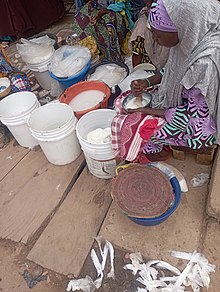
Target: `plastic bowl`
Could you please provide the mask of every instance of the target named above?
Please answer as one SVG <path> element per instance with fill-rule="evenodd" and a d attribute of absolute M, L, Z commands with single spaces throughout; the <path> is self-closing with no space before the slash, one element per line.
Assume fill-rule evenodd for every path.
<path fill-rule="evenodd" d="M 65 90 L 74 84 L 75 84 L 83 80 L 89 69 L 91 64 L 91 59 L 84 68 L 77 74 L 73 76 L 67 78 L 63 78 L 55 76 L 52 72 L 49 71 L 50 76 L 54 79 L 60 82 L 60 83 Z"/>
<path fill-rule="evenodd" d="M 74 115 L 79 119 L 86 113 L 96 109 L 107 108 L 108 99 L 109 99 L 111 93 L 110 89 L 104 82 L 98 81 L 83 81 L 73 85 L 64 91 L 64 92 L 60 97 L 59 99 L 61 103 L 70 104 L 71 102 L 78 94 L 88 90 L 97 90 L 102 91 L 104 95 L 104 99 L 101 102 L 94 106 L 88 109 L 81 111 L 74 112 Z M 83 103 L 83 98 L 82 101 Z"/>
<path fill-rule="evenodd" d="M 129 219 L 136 223 L 140 225 L 149 226 L 153 226 L 158 225 L 165 221 L 177 208 L 180 202 L 181 196 L 181 192 L 180 185 L 176 177 L 172 177 L 170 180 L 170 182 L 172 186 L 174 192 L 175 198 L 174 204 L 163 214 L 160 216 L 153 218 L 137 218 L 128 216 Z"/>
<path fill-rule="evenodd" d="M 6 96 L 10 93 L 11 88 L 10 87 L 10 81 L 7 77 L 4 77 L 0 78 L 0 99 L 4 98 Z"/>
<path fill-rule="evenodd" d="M 144 102 L 145 100 L 145 105 L 142 107 L 149 107 L 151 104 L 152 100 L 152 96 L 151 94 L 147 92 L 143 92 L 142 94 L 142 98 Z M 128 107 L 127 105 L 129 101 L 135 98 L 133 94 L 128 94 L 124 99 L 122 103 L 122 107 L 123 107 L 125 111 L 126 109 L 127 111 Z"/>
<path fill-rule="evenodd" d="M 127 75 L 126 73 L 125 79 L 129 74 L 129 69 L 127 65 L 121 62 L 113 61 L 106 61 L 104 62 L 103 62 L 91 67 L 85 76 L 85 80 L 88 80 L 89 76 L 90 75 L 94 73 L 97 68 L 103 65 L 109 64 L 110 65 L 112 64 L 117 65 L 123 68 L 125 68 Z M 108 107 L 112 108 L 113 106 L 114 101 L 117 96 L 122 92 L 117 84 L 112 92 L 108 102 Z"/>

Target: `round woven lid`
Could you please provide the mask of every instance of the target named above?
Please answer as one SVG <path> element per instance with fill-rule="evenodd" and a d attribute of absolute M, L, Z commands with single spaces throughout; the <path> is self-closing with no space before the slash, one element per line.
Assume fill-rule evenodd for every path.
<path fill-rule="evenodd" d="M 113 180 L 112 185 L 112 196 L 114 200 L 120 209 L 127 215 L 131 217 L 142 218 L 153 218 L 157 217 L 161 215 L 167 211 L 171 205 L 173 201 L 173 194 L 172 187 L 168 178 L 159 170 L 151 166 L 141 165 L 133 165 L 119 172 L 118 176 Z"/>

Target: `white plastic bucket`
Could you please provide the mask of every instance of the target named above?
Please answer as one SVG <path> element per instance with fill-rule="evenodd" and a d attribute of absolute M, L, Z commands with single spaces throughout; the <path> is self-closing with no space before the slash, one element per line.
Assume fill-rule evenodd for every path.
<path fill-rule="evenodd" d="M 33 73 L 38 82 L 41 86 L 43 89 L 50 90 L 51 88 L 51 83 L 53 82 L 53 78 L 50 75 L 48 70 L 48 66 L 50 62 L 51 58 L 51 56 L 49 59 L 41 63 L 35 64 L 31 64 L 29 63 L 27 64 L 29 68 Z"/>
<path fill-rule="evenodd" d="M 98 128 L 102 128 L 111 127 L 112 121 L 116 114 L 116 112 L 112 110 L 108 109 L 98 109 L 87 113 L 80 118 L 77 124 L 76 129 L 77 136 L 79 140 L 80 144 L 85 156 L 89 171 L 95 176 L 99 178 L 107 179 L 111 178 L 115 175 L 116 161 L 116 157 L 115 153 L 112 149 L 111 142 L 103 144 L 93 144 L 89 143 L 86 139 L 88 133 Z"/>
<path fill-rule="evenodd" d="M 26 147 L 32 148 L 38 144 L 37 140 L 32 136 L 30 131 L 27 125 L 27 121 L 30 115 L 36 108 L 40 107 L 40 104 L 35 94 L 31 92 L 25 91 L 14 93 L 4 98 L 0 103 L 0 119 L 2 123 L 6 125 L 14 137 L 21 146 Z"/>
<path fill-rule="evenodd" d="M 75 129 L 77 121 L 76 117 L 73 114 L 72 108 L 66 104 L 56 103 L 49 103 L 35 110 L 31 115 L 28 121 L 28 125 L 33 136 L 37 140 L 49 162 L 56 165 L 64 165 L 72 162 L 79 156 L 81 151 L 79 143 L 76 134 L 76 129 Z"/>

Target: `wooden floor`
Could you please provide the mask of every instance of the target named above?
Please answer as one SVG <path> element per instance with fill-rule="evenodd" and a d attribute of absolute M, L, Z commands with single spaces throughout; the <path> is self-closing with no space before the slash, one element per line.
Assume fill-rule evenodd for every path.
<path fill-rule="evenodd" d="M 43 266 L 64 274 L 72 273 L 76 276 L 78 275 L 97 235 L 111 203 L 110 188 L 110 182 L 106 180 L 101 180 L 91 175 L 85 166 L 83 154 L 74 162 L 65 166 L 56 166 L 49 163 L 40 149 L 36 151 L 26 149 L 17 145 L 13 139 L 8 145 L 0 151 L 1 170 L 0 175 L 0 187 L 1 191 L 0 200 L 0 238 L 7 239 L 27 244 L 30 242 L 36 242 L 28 257 Z"/>

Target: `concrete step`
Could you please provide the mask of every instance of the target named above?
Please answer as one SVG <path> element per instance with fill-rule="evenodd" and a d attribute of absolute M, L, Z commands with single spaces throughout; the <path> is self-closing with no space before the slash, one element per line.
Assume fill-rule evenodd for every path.
<path fill-rule="evenodd" d="M 209 192 L 207 204 L 207 209 L 206 207 L 207 213 L 208 215 L 217 219 L 218 220 L 220 220 L 220 159 L 219 146 L 216 150 L 216 154 L 212 170 L 211 174 L 211 178 L 209 186 Z"/>

